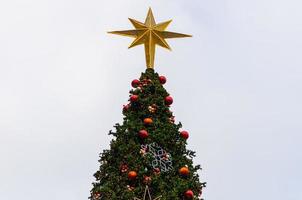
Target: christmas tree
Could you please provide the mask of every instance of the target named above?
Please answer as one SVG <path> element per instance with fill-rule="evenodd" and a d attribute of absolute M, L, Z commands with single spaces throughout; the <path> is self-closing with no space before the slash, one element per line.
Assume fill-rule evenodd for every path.
<path fill-rule="evenodd" d="M 93 200 L 167 200 L 200 199 L 203 187 L 205 187 L 205 183 L 201 183 L 197 172 L 201 169 L 200 165 L 194 166 L 192 160 L 196 152 L 186 149 L 187 140 L 189 136 L 188 132 L 182 129 L 181 123 L 176 124 L 170 106 L 173 102 L 173 99 L 163 86 L 166 82 L 166 78 L 157 74 L 153 69 L 154 62 L 155 46 L 159 45 L 166 48 L 170 48 L 165 39 L 179 37 L 189 37 L 189 35 L 165 31 L 168 25 L 171 21 L 156 24 L 150 8 L 145 23 L 130 19 L 136 30 L 116 31 L 110 33 L 133 37 L 135 38 L 134 42 L 129 46 L 131 47 L 141 44 L 145 45 L 147 70 L 137 79 L 133 80 L 131 84 L 134 89 L 130 89 L 129 103 L 123 107 L 124 120 L 122 124 L 115 124 L 115 130 L 108 133 L 115 137 L 111 142 L 109 150 L 105 150 L 100 156 L 100 168 L 95 174 L 96 180 L 93 184 L 90 199 Z"/>

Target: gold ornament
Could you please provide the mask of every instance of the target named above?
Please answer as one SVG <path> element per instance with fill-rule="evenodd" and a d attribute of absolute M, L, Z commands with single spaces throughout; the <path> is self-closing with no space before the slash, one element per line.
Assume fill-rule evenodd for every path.
<path fill-rule="evenodd" d="M 144 23 L 138 21 L 130 18 L 129 19 L 132 24 L 135 28 L 134 30 L 113 31 L 108 33 L 114 34 L 131 37 L 136 38 L 129 47 L 130 48 L 135 46 L 144 44 L 146 61 L 147 68 L 154 68 L 155 46 L 158 45 L 164 48 L 171 50 L 170 46 L 168 44 L 165 39 L 175 38 L 188 37 L 193 37 L 190 35 L 184 34 L 166 31 L 165 30 L 172 20 L 156 24 L 151 8 L 150 7 L 147 16 Z"/>
<path fill-rule="evenodd" d="M 153 199 L 152 198 L 150 192 L 148 185 L 147 185 L 145 189 L 144 195 L 143 198 L 144 199 L 140 199 L 136 197 L 135 196 L 134 200 L 147 200 L 147 193 L 148 195 L 148 199 L 151 200 Z M 161 195 L 156 198 L 154 199 L 153 200 L 160 200 L 162 196 Z"/>

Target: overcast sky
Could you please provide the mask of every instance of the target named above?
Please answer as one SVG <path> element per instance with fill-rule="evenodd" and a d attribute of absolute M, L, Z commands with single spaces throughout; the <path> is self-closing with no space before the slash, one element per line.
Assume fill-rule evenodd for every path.
<path fill-rule="evenodd" d="M 195 164 L 201 164 L 204 170 L 201 174 L 202 180 L 208 182 L 208 186 L 204 191 L 204 199 L 209 200 L 302 200 L 302 194 L 302 60 L 302 2 L 298 0 L 159 0 L 11 0 L 0 2 L 0 190 L 0 200 L 87 200 L 94 172 L 98 169 L 98 154 L 109 146 L 111 138 L 107 134 L 116 122 L 122 122 L 121 106 L 127 102 L 131 79 L 137 78 L 145 68 L 144 52 L 142 46 L 128 50 L 131 39 L 106 34 L 106 31 L 132 28 L 127 17 L 144 20 L 149 6 L 152 6 L 157 22 L 174 19 L 168 30 L 195 35 L 193 38 L 169 40 L 173 52 L 158 48 L 155 61 L 156 71 L 168 78 L 166 88 L 174 98 L 173 110 L 177 118 L 190 133 L 188 148 L 196 151 Z"/>

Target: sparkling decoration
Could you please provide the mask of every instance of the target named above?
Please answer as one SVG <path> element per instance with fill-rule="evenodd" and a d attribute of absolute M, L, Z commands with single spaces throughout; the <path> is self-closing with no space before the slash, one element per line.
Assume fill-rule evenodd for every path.
<path fill-rule="evenodd" d="M 167 105 L 171 105 L 173 102 L 173 98 L 171 96 L 167 96 L 165 99 L 165 104 Z"/>
<path fill-rule="evenodd" d="M 191 199 L 194 197 L 194 194 L 192 190 L 187 190 L 184 195 L 185 195 L 186 198 Z"/>
<path fill-rule="evenodd" d="M 135 79 L 131 82 L 132 87 L 137 88 L 139 86 L 140 82 L 139 80 Z"/>
<path fill-rule="evenodd" d="M 148 185 L 147 185 L 145 189 L 145 191 L 142 199 L 135 197 L 134 200 L 160 200 L 162 196 L 161 195 L 154 199 L 152 199 Z"/>
<path fill-rule="evenodd" d="M 181 131 L 180 134 L 181 137 L 185 139 L 188 139 L 189 137 L 189 133 L 186 131 Z"/>
<path fill-rule="evenodd" d="M 108 32 L 114 34 L 135 38 L 131 45 L 130 44 L 129 49 L 138 45 L 144 44 L 145 50 L 145 55 L 147 68 L 154 68 L 155 48 L 157 44 L 162 47 L 170 50 L 171 49 L 165 39 L 173 38 L 192 37 L 189 35 L 166 31 L 165 30 L 171 22 L 171 20 L 157 24 L 156 23 L 151 9 L 150 7 L 147 16 L 144 23 L 138 21 L 130 18 L 129 19 L 135 28 L 134 30 L 116 31 Z"/>
<path fill-rule="evenodd" d="M 153 169 L 158 168 L 163 172 L 167 172 L 173 169 L 172 166 L 172 162 L 171 155 L 168 153 L 157 144 L 155 143 L 150 143 L 152 144 L 141 145 L 141 149 L 147 149 L 147 154 L 151 155 L 153 158 L 152 165 Z"/>
<path fill-rule="evenodd" d="M 133 171 L 131 171 L 128 173 L 128 177 L 131 181 L 132 180 L 136 179 L 137 175 L 137 172 Z"/>
<path fill-rule="evenodd" d="M 166 77 L 164 76 L 159 76 L 159 80 L 161 84 L 165 84 L 166 82 Z"/>

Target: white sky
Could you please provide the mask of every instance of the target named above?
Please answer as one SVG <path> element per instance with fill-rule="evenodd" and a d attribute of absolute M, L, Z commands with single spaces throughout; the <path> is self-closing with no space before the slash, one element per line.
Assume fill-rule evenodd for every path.
<path fill-rule="evenodd" d="M 172 109 L 177 118 L 191 134 L 188 147 L 198 153 L 194 163 L 203 165 L 202 179 L 208 182 L 208 186 L 204 191 L 204 199 L 209 200 L 302 200 L 302 166 L 302 92 L 302 38 L 302 3 L 298 0 L 193 0 L 189 1 L 171 0 L 109 0 L 11 0 L 0 2 L 0 159 L 0 200 L 82 200 L 88 198 L 94 173 L 98 167 L 98 153 L 109 146 L 111 138 L 107 134 L 114 124 L 122 120 L 121 107 L 127 100 L 131 80 L 138 77 L 145 68 L 143 46 L 128 50 L 131 39 L 106 34 L 106 31 L 131 28 L 128 17 L 144 20 L 148 7 L 152 6 L 156 20 L 160 22 L 172 18 L 171 31 L 193 34 L 193 38 L 168 41 L 174 51 L 170 52 L 157 48 L 156 70 L 168 78 L 166 88 L 175 99 Z"/>

